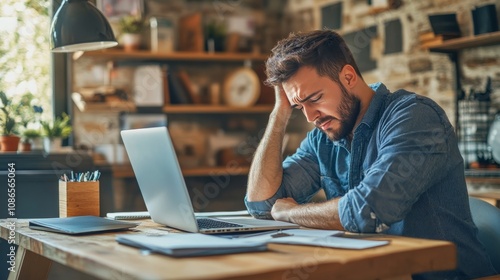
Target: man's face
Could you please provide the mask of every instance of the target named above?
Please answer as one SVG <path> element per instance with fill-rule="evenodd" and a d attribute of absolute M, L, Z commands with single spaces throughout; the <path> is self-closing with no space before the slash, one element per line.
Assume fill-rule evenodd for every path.
<path fill-rule="evenodd" d="M 282 84 L 291 106 L 302 111 L 308 122 L 313 123 L 327 135 L 332 141 L 337 141 L 348 136 L 353 130 L 357 120 L 360 110 L 360 101 L 352 92 L 348 92 L 344 86 L 333 81 L 329 77 L 323 76 L 319 76 L 316 70 L 310 67 L 302 67 L 298 72 L 287 81 Z"/>

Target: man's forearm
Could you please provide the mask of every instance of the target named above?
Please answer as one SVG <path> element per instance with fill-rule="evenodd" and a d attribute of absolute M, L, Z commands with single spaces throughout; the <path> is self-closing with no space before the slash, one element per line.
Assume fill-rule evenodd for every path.
<path fill-rule="evenodd" d="M 302 226 L 312 228 L 338 230 L 344 230 L 339 217 L 338 204 L 339 198 L 332 199 L 325 202 L 317 203 L 309 203 L 300 205 L 291 198 L 287 198 L 283 199 L 278 199 L 273 207 L 272 212 L 273 219 L 295 223 Z"/>
<path fill-rule="evenodd" d="M 290 115 L 286 112 L 274 110 L 271 114 L 265 133 L 255 153 L 249 173 L 247 196 L 248 201 L 259 201 L 267 199 L 274 195 L 281 184 L 282 176 L 282 144 L 287 123 Z"/>

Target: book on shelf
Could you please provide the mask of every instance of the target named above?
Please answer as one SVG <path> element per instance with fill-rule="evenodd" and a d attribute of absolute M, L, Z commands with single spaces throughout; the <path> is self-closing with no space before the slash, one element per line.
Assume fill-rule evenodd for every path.
<path fill-rule="evenodd" d="M 178 77 L 182 85 L 189 96 L 193 104 L 202 104 L 200 96 L 195 92 L 195 91 L 190 80 L 189 76 L 185 70 L 180 70 L 177 74 Z"/>
<path fill-rule="evenodd" d="M 167 65 L 162 65 L 161 67 L 163 86 L 163 95 L 164 105 L 167 105 L 171 103 L 170 96 L 169 86 L 168 79 L 168 69 Z"/>
<path fill-rule="evenodd" d="M 191 104 L 192 102 L 190 97 L 188 93 L 183 86 L 175 70 L 175 69 L 170 68 L 167 74 L 168 86 L 168 90 L 170 94 L 170 104 Z"/>

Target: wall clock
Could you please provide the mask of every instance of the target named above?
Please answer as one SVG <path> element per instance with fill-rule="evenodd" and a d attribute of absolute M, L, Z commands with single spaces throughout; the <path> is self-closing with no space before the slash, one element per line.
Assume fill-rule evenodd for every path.
<path fill-rule="evenodd" d="M 246 67 L 244 68 L 240 68 L 231 73 L 224 81 L 223 92 L 223 97 L 225 104 L 232 106 L 246 107 L 254 105 L 257 101 L 259 97 L 260 93 L 260 83 L 259 79 L 257 75 L 251 68 Z"/>

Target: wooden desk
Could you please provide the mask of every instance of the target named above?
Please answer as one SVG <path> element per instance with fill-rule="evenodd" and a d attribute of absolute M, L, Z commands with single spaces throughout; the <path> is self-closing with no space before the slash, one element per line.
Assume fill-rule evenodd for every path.
<path fill-rule="evenodd" d="M 391 240 L 390 245 L 364 250 L 348 250 L 272 244 L 268 252 L 249 253 L 178 259 L 160 255 L 142 255 L 138 249 L 118 244 L 114 239 L 117 233 L 110 233 L 79 236 L 72 236 L 28 229 L 27 220 L 17 220 L 15 240 L 19 247 L 16 257 L 16 266 L 20 265 L 18 272 L 19 279 L 39 279 L 48 272 L 52 260 L 75 269 L 103 279 L 320 279 L 376 279 L 397 277 L 421 272 L 453 269 L 456 265 L 456 250 L 454 245 L 448 242 L 389 236 L 377 236 L 376 238 Z M 129 230 L 128 234 L 144 233 L 165 234 L 170 230 L 147 220 L 143 220 L 135 232 Z M 1 238 L 8 239 L 9 231 L 6 227 L 6 220 L 1 220 Z"/>

